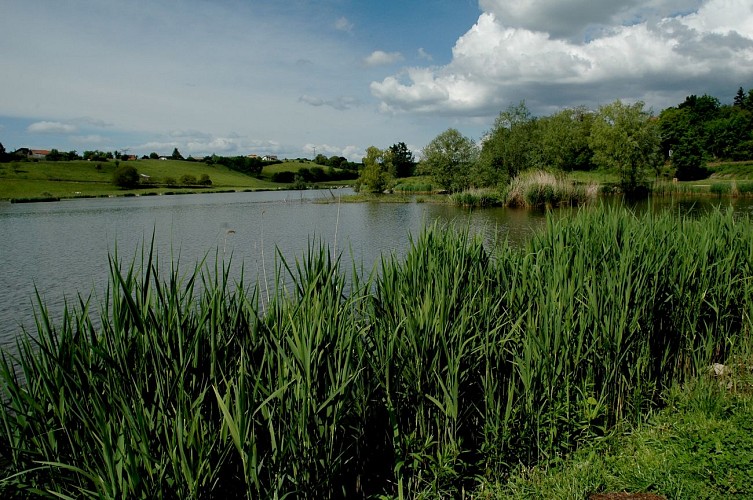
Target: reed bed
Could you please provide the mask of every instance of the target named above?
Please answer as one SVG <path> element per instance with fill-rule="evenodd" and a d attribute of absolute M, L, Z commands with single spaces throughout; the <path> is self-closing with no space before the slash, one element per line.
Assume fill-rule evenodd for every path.
<path fill-rule="evenodd" d="M 199 266 L 191 273 L 159 269 L 150 253 L 124 271 L 113 259 L 108 297 L 98 308 L 100 328 L 89 319 L 91 305 L 83 299 L 55 326 L 42 306 L 36 336 L 20 336 L 18 357 L 5 354 L 0 367 L 3 401 L 0 435 L 3 496 L 76 498 L 169 498 L 394 496 L 402 498 L 464 495 L 486 480 L 496 481 L 514 468 L 554 458 L 605 435 L 624 422 L 637 422 L 660 401 L 661 390 L 725 360 L 740 345 L 749 345 L 753 304 L 753 234 L 751 222 L 718 210 L 698 220 L 651 214 L 636 216 L 623 209 L 599 207 L 549 219 L 546 228 L 521 249 L 502 243 L 489 249 L 475 236 L 445 228 L 432 227 L 413 240 L 405 257 L 384 256 L 378 273 L 363 275 L 317 243 L 296 263 L 278 259 L 271 296 L 233 281 L 225 265 Z"/>
<path fill-rule="evenodd" d="M 504 204 L 505 197 L 494 189 L 471 189 L 460 192 L 454 193 L 450 196 L 452 203 L 458 206 L 469 208 L 485 208 L 505 205 Z"/>
<path fill-rule="evenodd" d="M 507 194 L 506 205 L 513 207 L 541 207 L 564 206 L 576 206 L 594 200 L 598 193 L 598 185 L 593 183 L 586 185 L 578 185 L 568 180 L 563 176 L 540 170 L 535 170 L 522 173 L 511 181 Z"/>

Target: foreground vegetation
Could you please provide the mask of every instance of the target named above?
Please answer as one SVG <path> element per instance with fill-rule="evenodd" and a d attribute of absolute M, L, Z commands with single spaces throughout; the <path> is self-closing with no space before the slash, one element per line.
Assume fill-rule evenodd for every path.
<path fill-rule="evenodd" d="M 521 467 L 508 478 L 495 484 L 485 484 L 479 496 L 483 498 L 582 499 L 597 491 L 644 493 L 650 491 L 659 492 L 667 498 L 705 499 L 739 497 L 749 497 L 753 490 L 753 360 L 748 351 L 745 356 L 735 357 L 723 368 L 717 366 L 722 373 L 703 374 L 686 384 L 677 384 L 665 393 L 665 408 L 655 414 L 645 423 L 588 445 L 564 460 L 556 459 L 532 468 Z"/>
<path fill-rule="evenodd" d="M 3 494 L 107 498 L 333 496 L 455 497 L 475 491 L 482 495 L 504 495 L 506 479 L 521 469 L 532 470 L 641 422 L 655 407 L 676 401 L 666 389 L 692 383 L 715 362 L 733 366 L 732 356 L 750 346 L 753 303 L 753 222 L 717 211 L 698 220 L 648 214 L 637 217 L 622 209 L 599 208 L 549 220 L 546 228 L 521 249 L 500 242 L 493 246 L 451 229 L 431 228 L 415 240 L 404 258 L 384 257 L 379 274 L 363 275 L 314 243 L 303 260 L 278 265 L 274 278 L 248 290 L 233 281 L 221 262 L 184 275 L 178 269 L 160 270 L 151 254 L 122 271 L 113 257 L 107 300 L 95 309 L 85 299 L 56 326 L 42 308 L 36 335 L 21 337 L 17 359 L 6 354 L 0 367 L 4 406 L 0 436 Z M 744 480 L 734 486 L 743 495 L 753 494 Z M 587 483 L 598 491 L 612 483 Z M 662 493 L 660 482 L 645 487 Z"/>

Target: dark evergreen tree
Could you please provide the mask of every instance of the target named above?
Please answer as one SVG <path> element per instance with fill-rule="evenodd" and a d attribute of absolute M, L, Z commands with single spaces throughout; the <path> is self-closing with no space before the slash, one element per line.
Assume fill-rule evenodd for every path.
<path fill-rule="evenodd" d="M 400 142 L 389 147 L 389 151 L 391 156 L 391 160 L 395 171 L 395 176 L 399 178 L 412 176 L 414 172 L 416 164 L 413 153 L 408 148 L 404 142 Z"/>

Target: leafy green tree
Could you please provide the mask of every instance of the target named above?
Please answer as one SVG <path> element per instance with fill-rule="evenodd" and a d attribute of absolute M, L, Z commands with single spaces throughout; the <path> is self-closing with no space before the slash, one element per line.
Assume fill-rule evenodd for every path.
<path fill-rule="evenodd" d="M 54 148 L 50 150 L 50 152 L 44 157 L 48 161 L 59 161 L 64 160 L 64 155 L 58 150 Z"/>
<path fill-rule="evenodd" d="M 537 121 L 531 114 L 523 100 L 519 104 L 510 106 L 499 114 L 491 131 L 487 133 L 482 143 L 479 161 L 474 172 L 474 185 L 492 185 L 508 181 L 522 171 L 535 166 L 540 166 L 539 133 Z"/>
<path fill-rule="evenodd" d="M 595 114 L 584 107 L 566 109 L 547 117 L 538 120 L 539 136 L 539 161 L 542 166 L 568 171 L 573 170 L 589 170 L 594 167 L 591 160 L 593 155 L 588 143 Z"/>
<path fill-rule="evenodd" d="M 403 141 L 390 146 L 389 150 L 396 177 L 400 178 L 409 177 L 414 174 L 416 164 L 414 155 Z"/>
<path fill-rule="evenodd" d="M 5 162 L 10 161 L 11 157 L 6 151 L 6 150 L 2 143 L 0 143 L 0 162 Z"/>
<path fill-rule="evenodd" d="M 696 180 L 708 177 L 709 173 L 706 167 L 706 162 L 701 141 L 691 130 L 689 133 L 682 137 L 678 143 L 672 151 L 671 160 L 673 166 L 675 170 L 673 175 L 680 180 Z"/>
<path fill-rule="evenodd" d="M 184 159 L 180 152 L 178 151 L 177 147 L 175 147 L 172 153 L 171 158 L 174 160 L 182 160 Z"/>
<path fill-rule="evenodd" d="M 204 173 L 203 175 L 202 173 L 198 181 L 198 184 L 204 186 L 211 186 L 212 182 L 208 174 Z"/>
<path fill-rule="evenodd" d="M 446 190 L 451 191 L 458 191 L 468 188 L 471 184 L 471 173 L 478 159 L 478 148 L 472 139 L 464 136 L 456 129 L 450 128 L 433 139 L 423 150 L 423 158 L 419 166 L 419 173 L 431 175 L 436 183 Z"/>
<path fill-rule="evenodd" d="M 389 186 L 393 178 L 391 171 L 393 170 L 389 150 L 382 150 L 371 145 L 366 152 L 366 157 L 363 158 L 363 168 L 355 185 L 359 191 L 365 191 L 373 193 L 380 193 L 385 191 Z"/>
<path fill-rule="evenodd" d="M 653 168 L 660 162 L 659 147 L 660 138 L 657 123 L 649 111 L 644 110 L 644 103 L 640 102 L 630 105 L 617 101 L 600 107 L 592 127 L 589 143 L 594 155 L 594 163 L 603 168 L 612 168 L 619 171 L 622 189 L 625 193 L 633 195 L 645 190 L 645 178 L 648 169 Z"/>
<path fill-rule="evenodd" d="M 320 153 L 319 152 L 314 159 L 314 163 L 318 164 L 319 165 L 327 165 L 328 160 L 326 156 Z"/>
<path fill-rule="evenodd" d="M 159 157 L 159 156 L 156 152 L 152 152 L 149 154 L 149 158 L 152 159 L 158 159 Z"/>
<path fill-rule="evenodd" d="M 122 188 L 128 189 L 136 187 L 139 183 L 139 175 L 135 167 L 128 165 L 124 165 L 122 166 L 118 166 L 113 174 L 113 184 Z"/>

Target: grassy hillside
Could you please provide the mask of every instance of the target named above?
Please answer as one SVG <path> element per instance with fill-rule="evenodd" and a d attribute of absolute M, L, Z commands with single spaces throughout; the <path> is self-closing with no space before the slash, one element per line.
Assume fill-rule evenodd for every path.
<path fill-rule="evenodd" d="M 160 186 L 168 177 L 178 182 L 183 175 L 191 175 L 198 178 L 204 174 L 208 175 L 212 183 L 211 187 L 202 190 L 251 189 L 275 189 L 282 185 L 233 171 L 221 165 L 209 165 L 197 162 L 166 160 L 139 160 L 125 163 L 135 167 L 140 174 L 148 175 L 157 185 L 145 186 L 132 190 L 124 190 L 112 185 L 112 175 L 117 167 L 115 161 L 102 162 L 82 161 L 64 162 L 13 162 L 0 164 L 0 199 L 27 198 L 50 196 L 64 198 L 83 196 L 121 195 L 127 192 L 164 192 L 182 189 L 179 184 L 169 187 Z"/>

